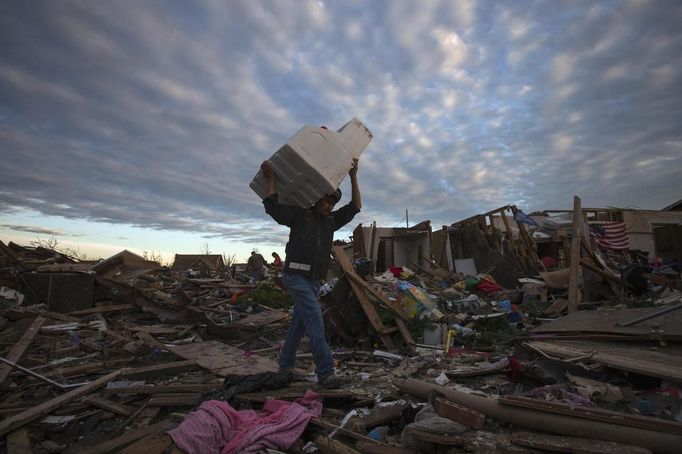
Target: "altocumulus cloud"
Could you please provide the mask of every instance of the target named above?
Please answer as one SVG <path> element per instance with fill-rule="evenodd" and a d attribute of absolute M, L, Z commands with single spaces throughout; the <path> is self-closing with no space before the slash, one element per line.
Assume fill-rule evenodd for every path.
<path fill-rule="evenodd" d="M 518 203 L 529 209 L 569 207 L 572 194 L 581 194 L 586 205 L 638 205 L 657 209 L 680 197 L 679 176 L 682 169 L 682 28 L 682 6 L 678 1 L 518 2 L 339 2 L 281 1 L 180 2 L 4 1 L 0 7 L 0 204 L 3 210 L 28 209 L 65 218 L 127 224 L 161 230 L 183 230 L 236 241 L 281 243 L 286 231 L 269 222 L 248 184 L 259 164 L 303 124 L 339 126 L 356 115 L 368 125 L 376 137 L 362 158 L 360 174 L 365 210 L 356 220 L 395 224 L 409 207 L 412 219 L 429 218 L 437 225 L 508 203 Z"/>

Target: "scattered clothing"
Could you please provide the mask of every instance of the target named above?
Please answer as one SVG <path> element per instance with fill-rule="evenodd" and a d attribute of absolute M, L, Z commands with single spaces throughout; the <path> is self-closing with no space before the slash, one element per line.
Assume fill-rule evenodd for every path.
<path fill-rule="evenodd" d="M 262 411 L 246 410 L 237 411 L 226 402 L 214 400 L 203 402 L 198 410 L 191 412 L 178 427 L 168 432 L 177 446 L 188 454 L 219 453 L 224 454 L 255 453 L 262 449 L 288 449 L 301 435 L 312 417 L 321 415 L 322 407 L 320 394 L 307 390 L 302 398 L 292 402 L 271 399 L 266 401 Z"/>

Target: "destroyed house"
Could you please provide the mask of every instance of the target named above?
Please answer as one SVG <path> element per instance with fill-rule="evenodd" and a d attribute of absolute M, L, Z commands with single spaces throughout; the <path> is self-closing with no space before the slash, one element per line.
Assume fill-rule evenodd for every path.
<path fill-rule="evenodd" d="M 191 271 L 199 277 L 208 277 L 220 272 L 224 269 L 224 262 L 221 254 L 176 254 L 173 265 L 170 268 L 172 272 L 183 273 L 187 274 Z"/>
<path fill-rule="evenodd" d="M 660 257 L 664 263 L 682 263 L 682 200 L 660 210 L 647 210 L 612 208 L 583 208 L 582 213 L 590 228 L 590 234 L 602 249 L 614 251 L 640 251 L 649 258 Z M 561 222 L 570 226 L 571 210 L 546 210 L 538 214 L 542 224 Z"/>
<path fill-rule="evenodd" d="M 91 268 L 96 272 L 97 276 L 112 279 L 121 282 L 125 282 L 160 268 L 159 262 L 150 261 L 139 255 L 133 253 L 127 250 L 124 250 L 104 260 L 100 261 Z"/>
<path fill-rule="evenodd" d="M 481 273 L 488 274 L 503 285 L 514 287 L 517 279 L 532 271 L 537 271 L 539 267 L 539 260 L 533 241 L 523 220 L 525 215 L 513 205 L 507 205 L 483 214 L 476 215 L 442 228 L 432 234 L 432 252 L 435 263 L 448 270 L 470 275 Z"/>
<path fill-rule="evenodd" d="M 377 227 L 375 222 L 371 227 L 363 227 L 361 223 L 353 232 L 353 255 L 357 257 L 367 257 L 370 261 L 370 268 L 369 272 L 373 274 L 382 272 L 393 266 L 402 266 L 410 268 L 416 266 L 425 267 L 430 264 L 431 250 L 431 230 L 430 221 L 426 220 L 411 227 L 399 228 Z"/>

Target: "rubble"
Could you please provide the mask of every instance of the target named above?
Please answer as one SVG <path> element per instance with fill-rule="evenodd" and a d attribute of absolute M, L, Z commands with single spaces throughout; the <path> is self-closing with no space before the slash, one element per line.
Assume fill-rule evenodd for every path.
<path fill-rule="evenodd" d="M 583 208 L 576 197 L 573 210 L 524 213 L 511 204 L 433 231 L 429 221 L 405 229 L 357 226 L 351 243 L 335 243 L 333 265 L 320 297 L 337 373 L 351 380 L 342 390 L 326 390 L 317 386 L 313 359 L 304 341 L 295 371 L 287 378 L 277 374 L 276 359 L 287 330 L 292 303 L 276 268 L 265 270 L 263 280 L 256 281 L 238 266 L 226 267 L 219 255 L 179 255 L 170 270 L 126 250 L 100 262 L 82 262 L 46 248 L 0 243 L 0 452 L 69 453 L 123 452 L 182 453 L 167 431 L 190 425 L 198 410 L 221 408 L 236 418 L 280 418 L 301 401 L 321 409 L 297 414 L 298 426 L 284 426 L 285 419 L 269 419 L 271 432 L 265 439 L 249 431 L 239 432 L 240 450 L 256 446 L 263 452 L 403 453 L 414 452 L 677 452 L 682 444 L 682 287 L 678 231 L 682 212 L 672 209 L 660 212 Z M 198 445 L 191 430 L 183 430 L 182 446 Z M 612 224 L 627 233 L 619 239 L 605 234 Z M 228 446 L 229 439 L 217 439 L 218 446 Z"/>

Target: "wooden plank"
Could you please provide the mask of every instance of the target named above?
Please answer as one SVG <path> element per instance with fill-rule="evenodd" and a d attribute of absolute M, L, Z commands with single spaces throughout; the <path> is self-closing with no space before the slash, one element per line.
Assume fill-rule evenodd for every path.
<path fill-rule="evenodd" d="M 133 377 L 137 378 L 154 377 L 164 374 L 175 374 L 192 370 L 196 370 L 197 365 L 195 361 L 191 360 L 187 360 L 181 361 L 160 364 L 138 368 L 134 368 L 126 369 L 120 376 L 129 378 Z"/>
<path fill-rule="evenodd" d="M 531 448 L 556 452 L 560 452 L 580 454 L 649 454 L 653 452 L 648 449 L 640 447 L 612 442 L 575 437 L 544 434 L 540 433 L 516 432 L 510 435 L 510 441 L 514 444 Z"/>
<path fill-rule="evenodd" d="M 117 403 L 99 396 L 94 395 L 92 396 L 87 396 L 83 401 L 91 405 L 108 411 L 119 415 L 128 417 L 135 411 L 131 408 L 125 405 Z"/>
<path fill-rule="evenodd" d="M 201 394 L 198 393 L 194 394 L 179 394 L 167 396 L 156 396 L 152 397 L 149 401 L 148 406 L 153 407 L 164 407 L 187 406 L 191 406 L 198 402 L 201 397 Z"/>
<path fill-rule="evenodd" d="M 138 454 L 142 453 L 147 454 L 164 454 L 169 447 L 174 444 L 172 438 L 166 433 L 160 433 L 154 434 L 147 435 L 122 450 L 120 450 L 118 454 Z"/>
<path fill-rule="evenodd" d="M 32 454 L 33 450 L 29 436 L 29 431 L 25 428 L 20 428 L 8 434 L 6 440 L 6 444 L 7 454 Z"/>
<path fill-rule="evenodd" d="M 84 454 L 106 454 L 118 452 L 140 439 L 148 435 L 163 433 L 175 427 L 175 424 L 170 421 L 162 421 L 153 425 L 127 431 L 122 435 L 102 443 L 79 450 Z"/>
<path fill-rule="evenodd" d="M 213 373 L 220 376 L 235 375 L 240 375 L 244 376 L 256 374 L 262 372 L 276 372 L 278 369 L 278 364 L 271 359 L 254 354 L 249 355 L 245 351 L 228 345 L 218 341 L 209 341 L 197 343 L 166 347 L 171 351 L 181 357 L 194 360 L 198 366 L 209 370 Z"/>
<path fill-rule="evenodd" d="M 611 282 L 618 284 L 620 283 L 620 279 L 617 277 L 592 264 L 585 258 L 580 258 L 580 265 L 584 267 L 590 271 Z"/>
<path fill-rule="evenodd" d="M 31 325 L 18 341 L 14 344 L 6 358 L 8 360 L 16 364 L 20 359 L 46 320 L 43 316 L 39 316 L 34 319 Z M 3 389 L 6 381 L 13 367 L 3 362 L 0 366 L 0 389 Z"/>
<path fill-rule="evenodd" d="M 119 305 L 109 305 L 96 307 L 69 312 L 68 315 L 79 317 L 99 313 L 108 313 L 123 312 L 133 310 L 137 310 L 137 306 L 133 304 L 121 304 Z"/>
<path fill-rule="evenodd" d="M 525 226 L 522 222 L 517 222 L 517 226 L 519 230 L 520 236 L 523 241 L 528 257 L 530 257 L 532 261 L 532 266 L 537 269 L 540 265 L 540 261 L 536 251 L 535 250 L 533 241 L 529 234 Z M 510 207 L 512 212 L 515 218 L 518 210 L 514 204 Z"/>
<path fill-rule="evenodd" d="M 354 271 L 345 274 L 354 280 L 373 296 L 391 310 L 395 317 L 395 322 L 398 330 L 405 341 L 408 349 L 411 353 L 415 353 L 414 340 L 409 329 L 403 320 L 404 318 L 400 312 L 395 309 L 392 302 L 384 295 L 369 285 L 358 275 Z"/>
<path fill-rule="evenodd" d="M 53 411 L 63 405 L 73 400 L 105 385 L 120 376 L 123 371 L 119 370 L 111 373 L 94 381 L 73 390 L 6 419 L 0 422 L 0 435 L 10 432 L 32 421 Z"/>
<path fill-rule="evenodd" d="M 90 373 L 99 371 L 105 367 L 105 362 L 93 362 L 95 363 L 80 364 L 82 365 L 61 368 L 55 369 L 43 375 L 49 378 L 52 377 L 71 377 Z"/>
<path fill-rule="evenodd" d="M 281 389 L 283 390 L 276 390 L 252 393 L 241 393 L 234 396 L 235 400 L 240 400 L 252 402 L 264 402 L 268 399 L 293 400 L 301 398 L 305 394 L 305 390 Z M 351 391 L 337 390 L 330 390 L 320 389 L 314 391 L 324 398 L 332 398 L 355 399 L 359 397 L 357 393 Z"/>
<path fill-rule="evenodd" d="M 385 327 L 374 307 L 368 298 L 362 287 L 354 279 L 350 278 L 348 280 L 357 299 L 371 324 L 388 350 L 395 350 L 395 345 L 389 334 L 383 334 Z M 333 246 L 334 255 L 341 268 L 345 274 L 350 274 L 354 272 L 350 261 L 343 250 L 340 246 Z"/>
<path fill-rule="evenodd" d="M 215 383 L 213 384 L 182 384 L 158 386 L 159 385 L 135 386 L 110 388 L 102 389 L 99 394 L 108 395 L 122 394 L 127 395 L 137 394 L 144 395 L 166 394 L 177 393 L 204 393 L 222 389 L 222 383 Z"/>
<path fill-rule="evenodd" d="M 439 416 L 447 418 L 453 421 L 476 430 L 482 430 L 485 422 L 485 415 L 477 411 L 455 403 L 443 398 L 439 397 L 435 399 L 433 406 L 435 411 Z"/>
<path fill-rule="evenodd" d="M 573 218 L 570 257 L 570 264 L 568 307 L 567 309 L 569 314 L 573 312 L 577 311 L 578 304 L 580 297 L 579 283 L 581 271 L 580 265 L 581 247 L 582 217 L 581 204 L 581 200 L 578 196 L 574 196 Z"/>

